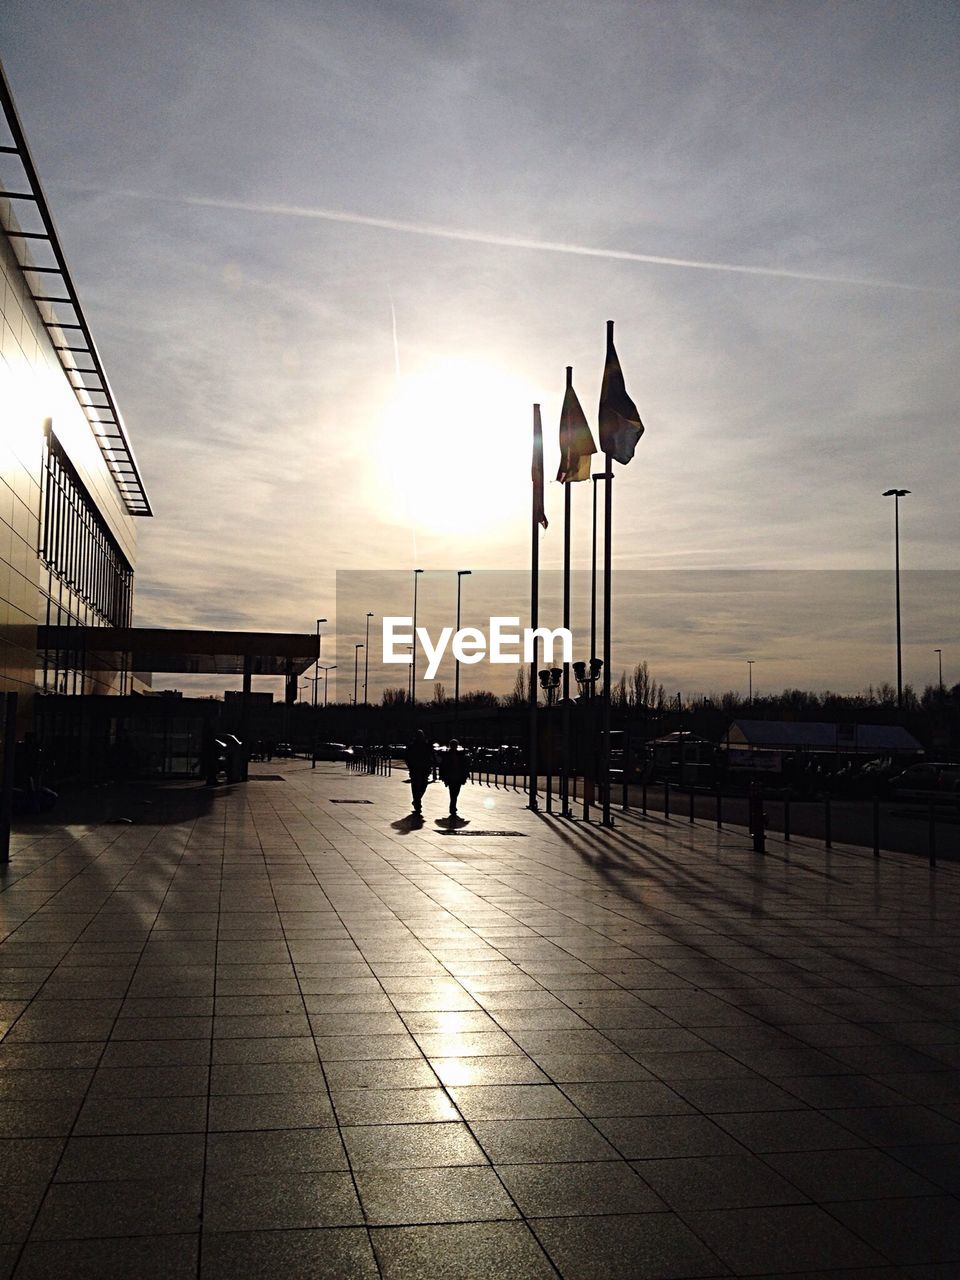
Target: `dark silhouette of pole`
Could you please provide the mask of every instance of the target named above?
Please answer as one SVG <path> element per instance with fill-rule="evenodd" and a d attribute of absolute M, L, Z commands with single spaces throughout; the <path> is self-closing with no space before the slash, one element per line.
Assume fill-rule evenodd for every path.
<path fill-rule="evenodd" d="M 938 656 L 938 684 L 939 694 L 942 699 L 944 691 L 942 669 L 942 648 L 937 648 L 933 650 Z"/>
<path fill-rule="evenodd" d="M 905 489 L 889 489 L 881 496 L 893 496 L 895 500 L 895 587 L 896 609 L 897 665 L 897 702 L 898 710 L 902 710 L 903 695 L 902 688 L 902 641 L 901 618 L 900 569 L 899 529 L 899 498 L 911 492 Z"/>
<path fill-rule="evenodd" d="M 459 712 L 460 668 L 460 659 L 455 656 L 455 683 L 454 706 L 454 724 L 455 732 L 458 724 Z M 456 632 L 459 633 L 461 620 L 461 585 L 463 576 L 470 576 L 472 571 L 468 570 L 458 570 L 457 576 Z"/>
<path fill-rule="evenodd" d="M 752 706 L 752 668 L 755 660 L 746 660 L 748 667 L 748 706 Z"/>
<path fill-rule="evenodd" d="M 370 619 L 375 616 L 371 611 L 366 614 L 365 658 L 363 692 L 364 696 L 363 700 L 364 706 L 368 705 L 368 680 L 369 658 L 369 637 Z"/>
<path fill-rule="evenodd" d="M 358 675 L 359 653 L 360 649 L 364 648 L 363 643 L 355 643 L 355 673 L 354 684 L 353 705 L 357 706 L 358 680 Z"/>
<path fill-rule="evenodd" d="M 600 480 L 605 478 L 605 473 L 598 473 L 591 476 L 593 492 L 592 497 L 592 543 L 591 566 L 591 618 L 590 647 L 589 658 L 596 657 L 597 627 L 597 485 Z"/>
<path fill-rule="evenodd" d="M 611 751 L 611 676 L 612 550 L 613 456 L 608 453 L 605 457 L 606 480 L 604 510 L 604 552 L 603 651 L 602 732 L 602 785 L 603 789 L 602 826 L 612 827 L 610 775 Z M 614 322 L 608 319 L 606 327 L 608 353 L 613 343 Z"/>
<path fill-rule="evenodd" d="M 570 681 L 570 663 L 564 659 L 562 670 L 562 695 L 563 703 L 562 726 L 562 771 L 560 777 L 560 814 L 565 817 L 572 816 L 569 801 L 569 777 L 571 752 Z M 563 626 L 568 632 L 570 627 L 571 573 L 571 481 L 566 481 L 564 485 L 563 593 Z M 573 366 L 566 366 L 566 387 L 572 387 Z"/>
<path fill-rule="evenodd" d="M 415 706 L 416 700 L 416 651 L 417 639 L 416 635 L 417 621 L 418 587 L 419 576 L 425 571 L 421 569 L 414 569 L 414 578 L 413 621 L 413 640 L 411 660 L 410 697 L 411 706 Z"/>
<path fill-rule="evenodd" d="M 317 682 L 319 678 L 321 647 L 321 635 L 320 628 L 321 624 L 327 622 L 326 618 L 317 619 L 316 626 L 316 671 L 313 689 L 313 696 L 312 705 L 316 709 L 317 701 Z"/>
<path fill-rule="evenodd" d="M 331 664 L 331 665 L 320 668 L 324 674 L 324 696 L 323 705 L 325 709 L 327 706 L 328 684 L 328 674 L 329 670 L 336 669 L 337 664 Z"/>
<path fill-rule="evenodd" d="M 534 473 L 539 465 L 540 485 L 540 495 L 542 499 L 542 476 L 543 470 L 541 409 L 539 404 L 533 404 L 533 456 L 531 506 L 531 539 L 530 610 L 531 628 L 535 631 L 538 625 L 539 585 L 539 543 L 540 527 L 539 523 L 537 479 Z M 529 712 L 528 771 L 528 807 L 535 812 L 539 810 L 538 795 L 538 735 L 537 714 L 538 698 L 537 655 L 539 641 L 534 637 L 528 690 Z"/>

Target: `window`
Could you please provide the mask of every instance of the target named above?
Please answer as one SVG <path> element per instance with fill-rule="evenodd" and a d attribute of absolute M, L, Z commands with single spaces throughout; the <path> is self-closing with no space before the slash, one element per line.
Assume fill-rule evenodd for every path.
<path fill-rule="evenodd" d="M 41 560 L 55 574 L 105 623 L 117 627 L 129 626 L 131 617 L 133 571 L 60 444 L 51 432 L 48 439 L 44 481 L 39 553 Z"/>

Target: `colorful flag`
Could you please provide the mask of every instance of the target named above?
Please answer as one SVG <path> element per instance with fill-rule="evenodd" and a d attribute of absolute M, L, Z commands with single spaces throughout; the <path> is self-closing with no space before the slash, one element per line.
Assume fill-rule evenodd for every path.
<path fill-rule="evenodd" d="M 606 359 L 599 405 L 599 433 L 602 452 L 622 464 L 628 463 L 633 457 L 637 443 L 645 430 L 635 404 L 626 392 L 623 374 L 613 342 L 612 325 L 611 321 L 608 325 Z"/>
<path fill-rule="evenodd" d="M 546 530 L 548 526 L 548 522 L 544 508 L 544 474 L 542 428 L 540 405 L 535 404 L 534 411 L 533 451 L 531 477 L 533 486 L 533 513 L 535 522 L 539 524 Z"/>
<path fill-rule="evenodd" d="M 585 416 L 572 385 L 572 380 L 568 379 L 562 410 L 560 426 L 560 442 L 561 460 L 556 480 L 563 483 L 584 481 L 590 479 L 591 467 L 591 457 L 597 450 Z"/>

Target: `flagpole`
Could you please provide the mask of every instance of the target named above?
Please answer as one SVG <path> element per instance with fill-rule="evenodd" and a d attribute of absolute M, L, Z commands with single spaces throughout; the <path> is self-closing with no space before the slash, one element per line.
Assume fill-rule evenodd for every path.
<path fill-rule="evenodd" d="M 569 802 L 569 780 L 571 735 L 570 704 L 570 665 L 568 661 L 563 662 L 562 691 L 563 706 L 562 721 L 562 769 L 560 781 L 561 817 L 572 817 Z M 563 617 L 563 626 L 568 632 L 570 628 L 571 562 L 571 482 L 567 481 L 564 485 Z M 572 388 L 573 366 L 566 366 L 566 387 Z"/>
<path fill-rule="evenodd" d="M 528 807 L 534 812 L 538 811 L 538 763 L 537 702 L 538 698 L 537 655 L 538 640 L 535 635 L 529 681 Z M 539 566 L 539 537 L 540 529 L 538 517 L 536 483 L 534 479 L 531 492 L 531 594 L 530 609 L 531 627 L 535 632 L 538 624 Z M 541 456 L 541 476 L 540 483 L 542 489 L 542 431 L 538 433 L 540 422 L 540 406 L 536 403 L 533 408 L 534 434 L 534 450 L 536 454 L 539 433 Z"/>
<path fill-rule="evenodd" d="M 613 827 L 611 812 L 610 761 L 611 729 L 611 615 L 612 585 L 612 538 L 613 456 L 609 453 L 605 453 L 606 471 L 604 514 L 604 550 L 603 649 L 602 740 L 603 806 L 602 826 Z M 607 320 L 607 344 L 608 352 L 613 343 L 614 321 Z"/>

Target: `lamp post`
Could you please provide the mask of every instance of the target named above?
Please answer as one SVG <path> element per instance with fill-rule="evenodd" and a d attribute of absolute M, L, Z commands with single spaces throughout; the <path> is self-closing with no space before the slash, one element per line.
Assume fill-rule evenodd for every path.
<path fill-rule="evenodd" d="M 319 680 L 321 641 L 321 635 L 320 628 L 321 624 L 327 622 L 327 618 L 321 618 L 316 620 L 316 670 L 313 688 L 313 696 L 312 703 L 315 709 L 317 702 L 317 681 Z"/>
<path fill-rule="evenodd" d="M 592 514 L 591 592 L 591 629 L 590 652 L 591 658 L 595 656 L 597 651 L 597 496 L 598 482 L 607 480 L 610 475 L 605 471 L 591 475 L 593 493 Z"/>
<path fill-rule="evenodd" d="M 902 709 L 903 694 L 902 689 L 902 643 L 901 620 L 900 571 L 899 531 L 899 498 L 908 495 L 911 491 L 904 489 L 887 489 L 882 496 L 893 496 L 895 500 L 895 579 L 896 613 L 897 661 L 897 702 L 898 710 Z"/>
<path fill-rule="evenodd" d="M 472 570 L 458 570 L 457 576 L 456 633 L 459 633 L 461 618 L 461 588 L 463 576 L 471 576 Z M 459 658 L 455 658 L 455 685 L 454 708 L 454 727 L 455 735 L 458 724 L 459 708 L 460 664 Z"/>
<path fill-rule="evenodd" d="M 748 705 L 752 707 L 752 667 L 754 664 L 755 660 L 746 660 L 748 667 Z"/>
<path fill-rule="evenodd" d="M 937 648 L 933 650 L 938 656 L 938 684 L 939 694 L 942 700 L 944 691 L 942 669 L 942 648 Z"/>
<path fill-rule="evenodd" d="M 414 575 L 413 622 L 413 637 L 410 686 L 410 698 L 411 706 L 415 706 L 416 700 L 416 652 L 417 638 L 416 634 L 417 620 L 418 582 L 424 571 L 416 568 L 412 571 Z"/>
<path fill-rule="evenodd" d="M 325 709 L 327 706 L 327 696 L 328 690 L 327 686 L 328 678 L 328 671 L 336 669 L 337 663 L 319 668 L 324 672 L 324 694 L 323 705 Z"/>
<path fill-rule="evenodd" d="M 552 813 L 552 718 L 550 714 L 554 698 L 563 675 L 563 669 L 557 667 L 538 671 L 538 678 L 540 686 L 544 691 L 546 695 L 548 713 L 547 724 L 547 757 L 546 780 L 546 813 Z"/>
<path fill-rule="evenodd" d="M 357 706 L 358 675 L 359 665 L 359 650 L 365 647 L 363 643 L 355 643 L 355 671 L 354 682 L 353 705 Z"/>
<path fill-rule="evenodd" d="M 364 706 L 368 705 L 368 681 L 369 659 L 369 639 L 370 619 L 376 615 L 369 611 L 366 616 L 365 657 L 363 692 L 364 695 L 363 700 Z"/>
<path fill-rule="evenodd" d="M 603 668 L 603 661 L 592 656 L 588 662 L 576 662 L 572 663 L 575 678 L 580 692 L 585 698 L 585 708 L 586 731 L 580 735 L 586 741 L 586 757 L 584 763 L 583 820 L 589 820 L 590 808 L 593 798 L 593 784 L 595 780 L 595 741 L 593 721 L 593 694 L 596 682 L 599 678 Z"/>

